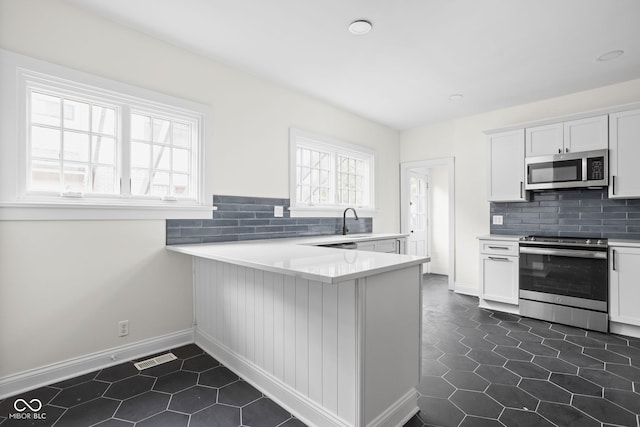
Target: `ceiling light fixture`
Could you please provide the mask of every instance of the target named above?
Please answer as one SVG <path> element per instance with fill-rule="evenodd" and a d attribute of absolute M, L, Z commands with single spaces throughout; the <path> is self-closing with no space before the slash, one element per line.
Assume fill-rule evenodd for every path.
<path fill-rule="evenodd" d="M 448 97 L 449 101 L 456 102 L 460 101 L 463 99 L 463 95 L 461 94 L 453 94 Z"/>
<path fill-rule="evenodd" d="M 366 34 L 370 32 L 372 28 L 372 23 L 366 20 L 356 20 L 351 23 L 348 28 L 351 33 L 357 35 L 362 35 Z"/>
<path fill-rule="evenodd" d="M 613 50 L 603 54 L 596 58 L 596 60 L 601 62 L 605 61 L 609 61 L 617 58 L 624 54 L 624 50 Z"/>

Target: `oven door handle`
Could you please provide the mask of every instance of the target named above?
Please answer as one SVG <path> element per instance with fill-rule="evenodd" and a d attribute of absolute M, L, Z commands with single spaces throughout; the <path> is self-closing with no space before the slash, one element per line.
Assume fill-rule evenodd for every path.
<path fill-rule="evenodd" d="M 606 259 L 607 255 L 606 252 L 599 252 L 584 250 L 549 248 L 525 247 L 520 247 L 520 253 L 527 254 L 545 255 L 570 257 L 579 258 L 583 258 Z"/>

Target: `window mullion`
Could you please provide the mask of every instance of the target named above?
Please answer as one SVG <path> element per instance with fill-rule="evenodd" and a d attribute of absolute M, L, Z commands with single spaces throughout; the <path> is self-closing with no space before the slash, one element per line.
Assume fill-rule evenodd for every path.
<path fill-rule="evenodd" d="M 119 118 L 118 141 L 116 145 L 119 152 L 118 156 L 119 160 L 120 190 L 120 197 L 131 197 L 131 108 L 127 105 L 122 105 L 119 110 Z"/>
<path fill-rule="evenodd" d="M 339 157 L 336 152 L 331 152 L 332 161 L 331 164 L 333 169 L 331 172 L 331 190 L 333 193 L 331 199 L 335 205 L 339 205 L 339 189 L 337 188 L 339 180 L 338 177 L 338 169 L 339 171 L 338 165 Z"/>
<path fill-rule="evenodd" d="M 58 186 L 60 195 L 66 191 L 64 187 L 65 182 L 64 171 L 64 102 L 65 98 L 61 96 L 60 99 L 60 118 L 59 127 L 60 139 L 59 164 L 59 182 Z"/>

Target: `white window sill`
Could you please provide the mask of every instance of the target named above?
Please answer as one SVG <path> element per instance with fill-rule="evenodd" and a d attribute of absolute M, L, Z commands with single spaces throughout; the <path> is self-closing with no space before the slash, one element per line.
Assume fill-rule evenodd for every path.
<path fill-rule="evenodd" d="M 290 217 L 341 217 L 347 207 L 328 207 L 306 206 L 298 206 L 296 207 L 290 207 L 289 210 L 291 214 Z M 362 208 L 354 207 L 359 217 L 372 217 L 379 211 L 372 208 Z M 347 214 L 347 218 L 352 218 L 354 213 L 350 210 Z"/>
<path fill-rule="evenodd" d="M 150 220 L 173 219 L 208 219 L 212 217 L 213 206 L 191 204 L 174 204 L 170 202 L 154 204 L 135 204 L 73 203 L 14 202 L 1 202 L 0 207 L 0 220 L 11 220 L 15 221 L 22 220 Z"/>

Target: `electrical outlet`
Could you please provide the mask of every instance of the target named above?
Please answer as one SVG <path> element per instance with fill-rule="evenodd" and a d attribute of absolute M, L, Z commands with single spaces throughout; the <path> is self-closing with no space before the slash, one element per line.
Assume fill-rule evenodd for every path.
<path fill-rule="evenodd" d="M 283 217 L 283 215 L 284 211 L 283 206 L 274 206 L 274 217 Z"/>
<path fill-rule="evenodd" d="M 123 337 L 129 334 L 129 321 L 127 320 L 123 320 L 118 322 L 118 325 L 119 337 Z"/>
<path fill-rule="evenodd" d="M 493 215 L 493 222 L 492 220 L 493 225 L 503 225 L 503 215 Z"/>

